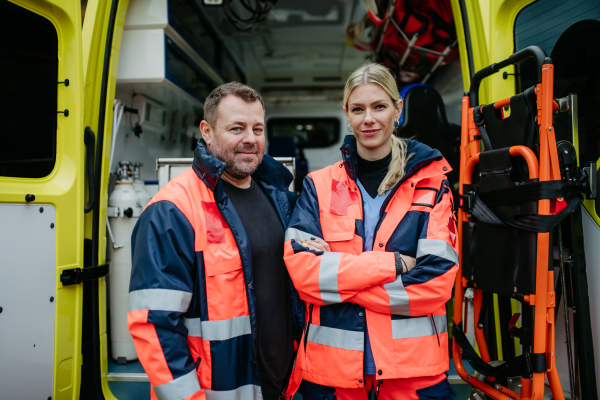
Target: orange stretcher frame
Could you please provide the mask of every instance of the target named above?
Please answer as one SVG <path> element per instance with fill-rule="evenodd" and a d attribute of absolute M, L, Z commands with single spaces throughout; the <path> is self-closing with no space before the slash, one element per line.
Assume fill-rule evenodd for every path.
<path fill-rule="evenodd" d="M 535 88 L 537 99 L 537 113 L 540 139 L 539 162 L 532 150 L 524 146 L 515 146 L 510 148 L 510 155 L 521 156 L 526 160 L 531 178 L 537 178 L 541 181 L 560 180 L 560 173 L 554 129 L 552 125 L 553 112 L 556 106 L 553 96 L 553 85 L 554 67 L 551 61 L 540 48 L 533 46 L 512 55 L 509 59 L 497 64 L 493 64 L 476 74 L 473 79 L 470 93 L 466 93 L 462 100 L 460 175 L 459 193 L 463 195 L 463 185 L 471 183 L 473 169 L 479 161 L 480 145 L 479 131 L 474 121 L 474 107 L 479 107 L 477 93 L 481 79 L 491 75 L 508 65 L 515 64 L 533 56 L 538 62 L 538 83 Z M 501 400 L 541 400 L 544 395 L 545 379 L 547 374 L 554 399 L 565 400 L 556 367 L 555 352 L 555 332 L 554 309 L 556 304 L 554 289 L 554 271 L 548 271 L 550 238 L 549 233 L 537 233 L 536 278 L 535 294 L 524 297 L 525 301 L 535 306 L 534 317 L 534 334 L 533 353 L 546 353 L 547 369 L 546 373 L 533 373 L 531 379 L 521 378 L 521 394 L 517 394 L 499 384 L 491 386 L 471 375 L 464 368 L 460 347 L 455 341 L 452 348 L 454 364 L 460 377 L 472 386 L 494 399 Z M 462 223 L 470 220 L 467 213 L 459 207 L 458 216 L 458 227 L 459 269 L 455 282 L 454 321 L 456 325 L 461 324 L 466 281 L 462 276 Z M 473 323 L 476 341 L 482 358 L 486 363 L 491 361 L 482 328 Z M 478 320 L 482 304 L 482 291 L 474 287 L 474 321 Z M 550 215 L 550 200 L 544 199 L 538 201 L 538 214 L 543 215 Z M 495 107 L 499 108 L 510 104 L 510 98 L 495 102 Z M 468 328 L 465 322 L 464 331 Z"/>

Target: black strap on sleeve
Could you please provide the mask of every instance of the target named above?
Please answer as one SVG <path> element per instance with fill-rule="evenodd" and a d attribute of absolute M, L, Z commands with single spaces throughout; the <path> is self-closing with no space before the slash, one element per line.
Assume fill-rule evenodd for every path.
<path fill-rule="evenodd" d="M 559 215 L 529 215 L 509 220 L 501 220 L 476 194 L 474 201 L 472 213 L 479 221 L 490 225 L 514 227 L 515 228 L 535 232 L 549 232 L 555 227 L 574 210 L 583 203 L 583 196 L 579 194 L 563 200 L 567 202 L 567 207 Z"/>

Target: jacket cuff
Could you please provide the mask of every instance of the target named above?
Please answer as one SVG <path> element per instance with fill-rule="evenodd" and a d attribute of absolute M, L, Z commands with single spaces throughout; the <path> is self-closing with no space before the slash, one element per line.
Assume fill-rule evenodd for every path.
<path fill-rule="evenodd" d="M 378 256 L 379 266 L 379 273 L 381 281 L 380 285 L 381 284 L 387 283 L 395 281 L 397 277 L 396 270 L 396 263 L 395 256 L 393 252 L 376 252 Z"/>

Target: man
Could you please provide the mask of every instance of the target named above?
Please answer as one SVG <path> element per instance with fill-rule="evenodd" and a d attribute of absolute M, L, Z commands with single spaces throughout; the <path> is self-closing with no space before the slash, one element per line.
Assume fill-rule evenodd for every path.
<path fill-rule="evenodd" d="M 303 323 L 303 306 L 289 278 L 283 259 L 284 234 L 296 197 L 287 190 L 293 176 L 283 165 L 264 154 L 264 104 L 260 95 L 248 86 L 234 82 L 217 87 L 205 101 L 204 119 L 200 126 L 202 137 L 195 151 L 193 167 L 169 182 L 150 202 L 143 212 L 132 234 L 133 264 L 130 288 L 128 323 L 140 361 L 148 375 L 152 388 L 152 399 L 278 399 L 286 389 L 294 358 L 294 341 L 299 342 Z"/>

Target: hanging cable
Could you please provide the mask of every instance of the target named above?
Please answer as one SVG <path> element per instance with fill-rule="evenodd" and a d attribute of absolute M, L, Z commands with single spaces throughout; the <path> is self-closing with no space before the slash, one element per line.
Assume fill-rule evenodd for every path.
<path fill-rule="evenodd" d="M 236 30 L 247 33 L 249 32 L 256 31 L 263 27 L 267 20 L 271 11 L 274 7 L 277 1 L 278 0 L 226 0 L 224 6 L 224 11 L 226 19 L 232 26 Z M 241 5 L 248 16 L 243 16 L 235 9 L 234 2 Z"/>

